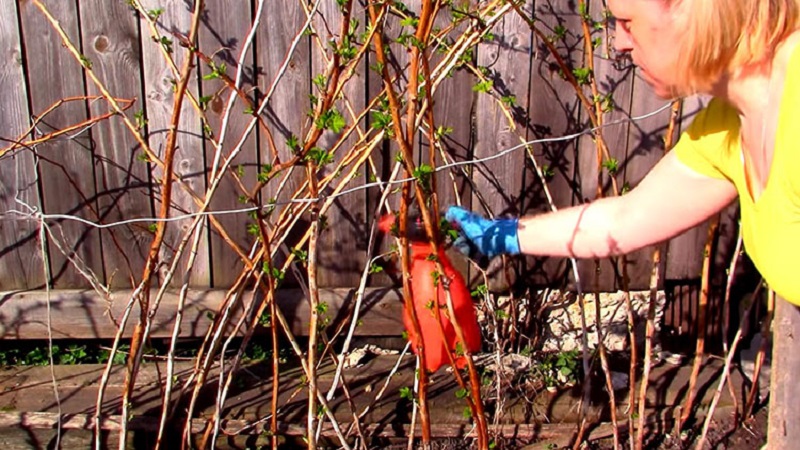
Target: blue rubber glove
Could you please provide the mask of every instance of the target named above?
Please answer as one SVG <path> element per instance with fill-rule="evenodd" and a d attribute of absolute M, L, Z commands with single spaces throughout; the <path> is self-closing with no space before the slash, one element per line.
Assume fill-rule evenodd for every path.
<path fill-rule="evenodd" d="M 472 256 L 474 250 L 490 258 L 502 254 L 519 254 L 520 250 L 518 234 L 518 219 L 489 219 L 456 206 L 450 206 L 446 212 L 445 218 L 453 227 L 459 231 L 459 235 L 453 244 L 457 249 L 468 256 Z"/>

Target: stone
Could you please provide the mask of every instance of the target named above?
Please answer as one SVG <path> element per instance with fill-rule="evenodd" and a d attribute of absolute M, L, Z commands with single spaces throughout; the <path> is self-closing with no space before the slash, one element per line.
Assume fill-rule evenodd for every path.
<path fill-rule="evenodd" d="M 552 291 L 546 300 L 547 306 L 543 315 L 543 321 L 545 325 L 543 346 L 542 350 L 548 352 L 563 352 L 582 349 L 583 330 L 580 304 L 575 294 Z M 599 294 L 601 330 L 604 336 L 603 342 L 608 351 L 619 352 L 627 350 L 628 328 L 627 308 L 624 291 Z M 636 291 L 630 293 L 635 323 L 635 338 L 639 349 L 643 348 L 648 307 L 650 295 L 649 291 Z M 594 294 L 584 294 L 586 328 L 588 332 L 587 341 L 589 349 L 596 349 L 598 342 L 596 319 L 597 315 L 597 303 Z M 655 321 L 656 331 L 660 330 L 665 308 L 666 296 L 663 291 L 658 291 L 655 298 Z"/>

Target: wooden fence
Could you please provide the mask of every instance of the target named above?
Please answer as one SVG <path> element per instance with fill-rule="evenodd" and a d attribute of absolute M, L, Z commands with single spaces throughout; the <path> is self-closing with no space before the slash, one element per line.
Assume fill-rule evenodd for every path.
<path fill-rule="evenodd" d="M 84 67 L 88 67 L 115 98 L 132 100 L 123 115 L 145 130 L 145 139 L 156 152 L 163 151 L 172 118 L 176 75 L 163 56 L 169 52 L 179 66 L 188 53 L 181 39 L 189 33 L 192 2 L 141 0 L 154 21 L 135 13 L 125 1 L 85 0 L 49 0 L 43 2 L 83 57 L 81 62 L 70 53 L 50 21 L 31 1 L 0 1 L 0 52 L 6 62 L 0 66 L 0 136 L 6 149 L 0 157 L 0 291 L 42 289 L 48 277 L 55 289 L 87 289 L 89 274 L 111 289 L 129 289 L 140 279 L 153 233 L 153 219 L 100 228 L 88 225 L 157 217 L 160 206 L 162 170 L 147 158 L 119 114 L 93 121 L 113 111 Z M 216 224 L 207 226 L 188 285 L 221 290 L 234 284 L 244 265 L 226 238 L 248 253 L 256 238 L 247 231 L 252 220 L 248 212 L 223 213 L 249 206 L 240 202 L 276 153 L 286 159 L 293 153 L 286 142 L 309 131 L 312 100 L 340 29 L 337 1 L 322 0 L 311 22 L 314 32 L 301 33 L 307 18 L 308 1 L 272 0 L 253 31 L 252 45 L 241 55 L 254 21 L 256 1 L 207 0 L 199 34 L 197 73 L 188 88 L 200 109 L 187 100 L 181 107 L 175 169 L 181 183 L 174 183 L 170 217 L 188 217 L 200 210 L 195 197 L 207 190 L 216 150 L 209 136 L 224 140 L 222 155 L 242 146 L 230 167 L 242 184 L 227 176 L 209 202 Z M 522 17 L 511 9 L 464 58 L 479 70 L 459 67 L 433 91 L 435 121 L 446 135 L 441 141 L 449 162 L 469 163 L 435 173 L 441 205 L 463 202 L 468 207 L 498 215 L 541 212 L 549 208 L 530 156 L 551 174 L 547 182 L 557 208 L 595 199 L 599 163 L 590 133 L 501 153 L 525 141 L 574 135 L 592 127 L 575 93 L 542 40 Z M 619 186 L 635 186 L 661 156 L 670 110 L 630 121 L 664 107 L 626 61 L 606 52 L 605 31 L 600 27 L 593 35 L 604 43 L 595 49 L 594 72 L 600 99 L 611 98 L 602 132 L 619 167 L 614 176 Z M 368 240 L 380 191 L 372 181 L 389 179 L 395 147 L 388 140 L 379 145 L 346 187 L 353 190 L 336 198 L 320 237 L 318 281 L 325 288 L 356 287 L 367 262 Z M 573 69 L 585 66 L 580 18 L 575 1 L 535 0 L 523 6 Z M 374 132 L 375 115 L 349 116 L 368 109 L 382 89 L 371 52 L 355 69 L 342 94 L 354 110 L 348 113 L 341 99 L 338 104 L 347 124 L 363 136 Z M 664 269 L 668 280 L 696 279 L 700 274 L 704 225 L 670 242 Z M 563 286 L 571 280 L 569 264 L 561 259 L 527 258 L 513 266 L 517 284 Z M 244 101 L 236 103 L 229 118 L 224 116 L 231 91 L 219 75 L 235 76 L 241 68 L 242 90 L 254 104 L 271 95 L 253 133 L 244 134 L 254 117 Z M 629 269 L 631 288 L 646 288 L 650 280 L 652 248 L 631 255 Z M 259 193 L 262 201 L 280 209 L 300 180 L 288 176 L 283 192 L 270 183 Z M 169 261 L 191 221 L 187 218 L 169 223 L 161 261 Z M 611 264 L 603 263 L 598 284 L 602 290 L 618 289 Z M 364 2 L 355 2 L 352 26 L 363 32 L 368 19 Z M 390 18 L 386 30 L 389 39 L 401 41 L 405 26 L 400 18 Z M 445 29 L 459 14 L 442 10 L 437 26 Z M 319 145 L 332 147 L 341 135 L 327 129 Z M 683 105 L 683 117 L 692 117 L 701 103 L 691 99 Z M 42 243 L 37 213 L 42 213 L 51 234 Z M 389 276 L 377 274 L 368 283 L 376 287 L 393 283 Z M 415 149 L 425 159 L 431 147 L 421 135 Z M 591 2 L 589 14 L 602 19 L 602 2 Z M 395 43 L 395 63 L 401 67 L 407 54 Z M 593 263 L 583 264 L 584 280 L 593 279 Z M 59 130 L 67 131 L 41 143 L 31 141 Z M 298 217 L 297 232 L 307 228 L 307 217 Z M 153 42 L 151 23 L 162 38 Z M 509 279 L 494 273 L 500 287 Z M 348 149 L 342 148 L 333 157 L 340 160 Z M 410 11 L 418 10 L 418 2 L 408 1 Z M 345 140 L 345 147 L 359 138 Z"/>

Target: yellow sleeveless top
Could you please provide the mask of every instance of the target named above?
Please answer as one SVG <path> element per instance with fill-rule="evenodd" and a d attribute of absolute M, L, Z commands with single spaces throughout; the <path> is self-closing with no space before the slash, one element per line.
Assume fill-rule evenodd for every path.
<path fill-rule="evenodd" d="M 779 295 L 796 305 L 800 305 L 800 52 L 799 47 L 793 51 L 787 70 L 780 108 L 773 158 L 766 186 L 757 200 L 753 200 L 746 182 L 739 134 L 740 122 L 737 112 L 733 107 L 718 99 L 712 100 L 706 109 L 701 111 L 679 141 L 674 150 L 680 161 L 699 173 L 712 177 L 726 179 L 734 184 L 739 194 L 742 230 L 745 249 L 768 284 Z"/>

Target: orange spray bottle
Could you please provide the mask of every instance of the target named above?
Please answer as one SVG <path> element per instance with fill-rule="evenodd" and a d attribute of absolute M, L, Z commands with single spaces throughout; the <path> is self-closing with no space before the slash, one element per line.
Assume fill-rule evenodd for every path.
<path fill-rule="evenodd" d="M 421 341 L 424 347 L 425 359 L 423 365 L 430 373 L 449 363 L 448 351 L 452 356 L 457 368 L 462 368 L 467 364 L 463 351 L 478 352 L 481 347 L 481 335 L 471 296 L 463 277 L 453 266 L 441 245 L 437 250 L 437 257 L 444 270 L 444 275 L 449 281 L 449 289 L 455 315 L 455 319 L 463 331 L 465 342 L 459 341 L 447 307 L 447 298 L 443 284 L 434 279 L 437 267 L 431 256 L 431 248 L 421 224 L 415 223 L 409 233 L 410 257 L 410 279 L 412 300 L 421 331 Z M 409 310 L 404 309 L 403 321 L 415 354 L 417 338 Z M 388 233 L 395 222 L 395 215 L 387 215 L 381 219 L 379 227 L 384 233 Z M 439 308 L 439 320 L 437 321 L 435 307 L 438 302 Z"/>

